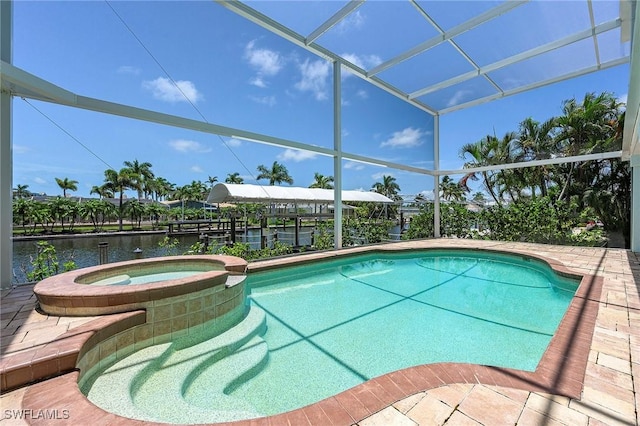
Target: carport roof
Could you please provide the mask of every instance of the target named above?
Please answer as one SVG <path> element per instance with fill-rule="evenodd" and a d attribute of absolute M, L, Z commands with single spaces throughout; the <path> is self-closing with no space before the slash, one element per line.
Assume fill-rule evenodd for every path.
<path fill-rule="evenodd" d="M 294 203 L 292 202 L 321 203 L 334 203 L 334 189 L 327 189 L 296 187 L 266 186 L 247 184 L 238 184 L 218 183 L 212 189 L 206 202 L 213 203 L 219 203 L 226 202 L 230 203 L 253 202 L 260 203 L 279 202 Z M 346 202 L 362 202 L 393 203 L 393 201 L 387 197 L 378 193 L 364 191 L 342 190 L 342 200 Z"/>

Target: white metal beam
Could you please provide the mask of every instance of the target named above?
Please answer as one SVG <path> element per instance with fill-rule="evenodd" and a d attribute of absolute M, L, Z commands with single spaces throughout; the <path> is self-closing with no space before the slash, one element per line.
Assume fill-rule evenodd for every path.
<path fill-rule="evenodd" d="M 36 99 L 48 101 L 55 99 L 63 100 L 67 103 L 71 103 L 75 102 L 75 95 L 51 83 L 12 65 L 9 61 L 2 59 L 0 62 L 0 82 L 2 89 L 13 95 L 24 96 L 32 99 Z"/>
<path fill-rule="evenodd" d="M 440 137 L 440 121 L 439 123 L 440 116 L 436 116 L 434 119 L 434 175 L 434 234 L 435 239 L 441 237 L 440 228 L 441 221 L 440 212 L 440 179 L 438 174 L 440 154 L 440 145 L 439 141 Z"/>
<path fill-rule="evenodd" d="M 387 92 L 420 109 L 433 115 L 436 113 L 435 109 L 418 100 L 409 100 L 407 94 L 375 76 L 371 76 L 363 69 L 327 49 L 313 42 L 308 43 L 306 38 L 300 34 L 272 19 L 238 0 L 213 0 L 218 4 L 293 43 L 331 62 L 338 62 L 355 75 L 365 80 Z"/>
<path fill-rule="evenodd" d="M 537 56 L 571 44 L 619 27 L 621 26 L 621 20 L 617 19 L 596 26 L 592 29 L 588 29 L 531 49 L 479 68 L 478 70 L 467 72 L 430 86 L 413 92 L 409 94 L 409 98 L 415 98 L 471 79 L 497 70 L 505 67 Z"/>
<path fill-rule="evenodd" d="M 600 59 L 600 54 L 597 35 L 595 31 L 595 26 L 596 28 L 594 13 L 593 9 L 592 0 L 587 0 L 587 2 L 589 13 L 591 27 L 593 35 L 592 36 L 594 47 L 594 52 L 597 66 L 599 65 L 601 60 Z"/>
<path fill-rule="evenodd" d="M 449 31 L 445 31 L 416 3 L 412 0 L 414 7 L 437 29 L 440 34 L 389 60 L 379 65 L 370 71 L 369 75 L 375 75 L 408 59 L 436 46 L 488 21 L 504 14 L 511 10 L 528 2 L 529 0 L 508 1 L 473 18 L 456 26 Z"/>
<path fill-rule="evenodd" d="M 272 136 L 243 130 L 168 114 L 78 95 L 47 82 L 7 63 L 0 62 L 1 68 L 11 70 L 12 80 L 12 90 L 11 95 L 45 101 L 79 108 L 114 115 L 207 133 L 236 138 L 254 142 L 312 152 L 323 155 L 332 157 L 336 155 L 335 149 L 293 141 Z M 342 153 L 343 159 L 356 161 L 378 166 L 392 168 L 422 174 L 432 174 L 428 169 L 387 161 L 352 153 Z"/>
<path fill-rule="evenodd" d="M 3 87 L 0 91 L 0 289 L 10 288 L 12 284 L 13 249 L 12 244 L 12 174 L 13 170 L 12 155 L 12 97 Z M 12 1 L 0 1 L 0 60 L 11 63 L 12 59 Z"/>
<path fill-rule="evenodd" d="M 434 173 L 428 169 L 401 164 L 373 158 L 351 153 L 343 152 L 343 159 L 348 160 L 352 160 L 357 162 L 396 169 L 420 174 L 432 175 Z"/>
<path fill-rule="evenodd" d="M 627 102 L 623 135 L 623 144 L 622 149 L 624 157 L 628 158 L 633 155 L 640 156 L 640 24 L 636 18 L 631 31 L 631 59 L 629 88 L 627 94 Z M 640 18 L 640 2 L 635 2 L 635 16 Z M 638 244 L 640 244 L 640 220 L 638 223 Z M 640 219 L 640 210 L 638 213 L 638 219 Z M 640 185 L 639 181 L 636 185 Z M 638 196 L 640 200 L 640 194 Z"/>
<path fill-rule="evenodd" d="M 609 68 L 624 64 L 629 62 L 629 57 L 623 57 L 603 63 L 599 65 L 589 67 L 549 79 L 523 86 L 496 94 L 484 97 L 468 102 L 440 110 L 440 114 L 444 114 L 484 103 L 494 100 L 524 92 L 584 75 Z"/>
<path fill-rule="evenodd" d="M 347 16 L 358 8 L 364 4 L 364 0 L 350 0 L 347 4 L 329 19 L 326 21 L 310 34 L 306 38 L 306 43 L 308 44 L 313 42 L 319 37 L 335 25 L 341 21 Z"/>
<path fill-rule="evenodd" d="M 47 92 L 42 87 L 35 87 L 35 92 L 47 94 L 42 100 L 98 112 L 141 120 L 213 134 L 238 138 L 254 142 L 270 144 L 276 146 L 302 150 L 333 157 L 337 155 L 337 150 L 289 140 L 186 118 L 77 95 L 55 86 L 55 90 Z M 396 163 L 352 153 L 341 152 L 343 160 L 349 160 L 421 174 L 428 175 L 459 174 L 468 172 L 506 168 L 528 167 L 537 165 L 554 164 L 565 162 L 618 157 L 622 156 L 622 150 L 614 153 L 595 154 L 588 156 L 569 157 L 535 161 L 524 163 L 513 163 L 478 169 L 463 169 L 456 171 L 449 170 L 445 171 L 432 170 Z M 21 81 L 14 79 L 14 96 L 32 97 L 30 93 L 21 93 Z M 31 75 L 21 70 L 13 75 Z M 64 94 L 63 98 L 55 98 L 55 92 Z M 29 81 L 44 81 L 36 78 L 28 78 Z M 8 68 L 6 63 L 2 63 L 4 69 Z"/>
<path fill-rule="evenodd" d="M 610 152 L 564 157 L 558 157 L 549 159 L 537 160 L 523 162 L 509 163 L 497 165 L 492 165 L 460 169 L 444 170 L 437 170 L 434 172 L 440 175 L 452 175 L 465 174 L 489 171 L 533 167 L 539 166 L 570 163 L 575 162 L 599 160 L 617 158 L 622 158 L 622 151 L 612 151 Z"/>
<path fill-rule="evenodd" d="M 335 153 L 334 158 L 334 248 L 338 249 L 342 248 L 342 224 L 343 220 L 342 203 L 342 133 L 341 106 L 342 101 L 341 90 L 341 65 L 337 62 L 333 62 L 333 107 L 334 123 L 333 127 L 334 133 L 334 149 Z"/>
<path fill-rule="evenodd" d="M 630 228 L 631 251 L 640 253 L 640 24 L 637 20 L 640 16 L 640 2 L 635 1 L 633 5 L 628 2 L 621 2 L 621 12 L 626 27 L 623 32 L 623 37 L 631 38 L 631 55 L 630 78 L 627 100 L 627 105 L 623 135 L 623 155 L 630 160 L 632 180 L 631 197 L 631 224 Z M 635 15 L 636 20 L 631 19 Z M 635 10 L 630 7 L 634 6 Z"/>
<path fill-rule="evenodd" d="M 621 42 L 628 42 L 632 39 L 633 25 L 633 16 L 637 1 L 625 0 L 620 0 L 620 17 L 622 21 L 621 34 Z"/>

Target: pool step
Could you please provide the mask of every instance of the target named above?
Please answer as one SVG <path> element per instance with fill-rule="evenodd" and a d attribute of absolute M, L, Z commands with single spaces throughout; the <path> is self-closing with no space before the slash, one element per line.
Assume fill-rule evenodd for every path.
<path fill-rule="evenodd" d="M 252 306 L 243 320 L 228 330 L 215 337 L 186 347 L 184 338 L 175 342 L 151 347 L 138 352 L 110 367 L 91 389 L 90 398 L 104 408 L 117 407 L 116 412 L 141 420 L 160 420 L 178 423 L 198 423 L 219 421 L 216 412 L 224 412 L 224 418 L 234 417 L 243 418 L 259 416 L 253 408 L 240 405 L 224 392 L 259 372 L 267 362 L 268 348 L 260 336 L 266 332 L 266 315 L 262 309 Z M 108 380 L 106 384 L 100 384 L 99 380 Z M 224 407 L 237 407 L 231 411 Z M 204 379 L 213 381 L 206 385 Z M 192 396 L 184 398 L 187 393 Z"/>
<path fill-rule="evenodd" d="M 268 348 L 266 342 L 259 336 L 255 336 L 232 354 L 216 362 L 206 361 L 193 370 L 191 376 L 183 383 L 183 394 L 186 401 L 190 404 L 210 410 L 230 412 L 237 412 L 238 401 L 228 394 L 237 386 L 259 373 L 268 361 Z M 255 411 L 253 407 L 247 406 L 244 411 Z M 226 414 L 223 419 L 230 420 Z M 256 417 L 261 413 L 255 413 Z"/>

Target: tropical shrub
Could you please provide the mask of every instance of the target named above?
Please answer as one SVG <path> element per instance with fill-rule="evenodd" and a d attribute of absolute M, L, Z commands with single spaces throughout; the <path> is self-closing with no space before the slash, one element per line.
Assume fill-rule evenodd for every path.
<path fill-rule="evenodd" d="M 516 238 L 516 230 L 525 231 L 520 239 L 570 243 L 573 239 L 566 230 L 573 225 L 573 218 L 566 220 L 568 203 L 578 211 L 590 210 L 603 222 L 605 231 L 622 232 L 626 247 L 630 247 L 631 176 L 629 162 L 618 158 L 584 161 L 576 161 L 532 167 L 510 169 L 498 167 L 479 172 L 471 172 L 459 180 L 464 187 L 469 179 L 480 181 L 493 202 L 507 210 L 490 209 L 491 215 L 497 216 L 491 229 L 493 237 Z M 540 123 L 529 117 L 522 121 L 517 132 L 508 132 L 501 138 L 489 135 L 474 143 L 469 143 L 462 147 L 460 155 L 468 160 L 464 167 L 482 167 L 616 151 L 621 149 L 625 115 L 624 105 L 612 93 L 587 93 L 581 101 L 570 99 L 563 102 L 561 115 Z M 506 211 L 515 214 L 519 219 L 502 217 Z M 517 225 L 516 220 L 533 221 Z M 506 229 L 496 228 L 498 224 L 510 227 Z M 545 217 L 545 212 L 552 216 Z"/>
<path fill-rule="evenodd" d="M 37 249 L 37 254 L 35 258 L 31 257 L 31 270 L 25 271 L 28 281 L 39 281 L 53 275 L 75 269 L 77 264 L 71 259 L 67 260 L 61 266 L 58 259 L 55 247 L 46 241 L 39 241 L 36 243 Z"/>
<path fill-rule="evenodd" d="M 176 238 L 170 238 L 169 236 L 165 236 L 158 244 L 158 246 L 162 248 L 166 251 L 166 255 L 176 255 L 177 253 L 177 247 L 179 244 L 179 240 Z"/>

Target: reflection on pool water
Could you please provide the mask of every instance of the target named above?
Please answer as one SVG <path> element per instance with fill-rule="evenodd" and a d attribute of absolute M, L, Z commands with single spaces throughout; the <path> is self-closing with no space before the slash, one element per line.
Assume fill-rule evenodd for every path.
<path fill-rule="evenodd" d="M 578 286 L 578 280 L 558 276 L 543 262 L 519 256 L 475 251 L 444 250 L 380 254 L 369 254 L 248 275 L 248 283 L 251 287 L 245 319 L 214 338 L 182 339 L 141 350 L 105 369 L 83 383 L 83 390 L 91 401 L 107 410 L 138 419 L 182 423 L 229 421 L 282 413 L 318 401 L 385 373 L 416 365 L 441 362 L 473 363 L 534 371 L 556 330 Z"/>
<path fill-rule="evenodd" d="M 177 271 L 173 272 L 149 273 L 137 276 L 132 276 L 125 274 L 118 275 L 89 283 L 91 285 L 111 286 L 124 285 L 144 284 L 162 281 L 171 280 L 189 277 L 198 274 L 202 273 L 202 271 Z"/>

